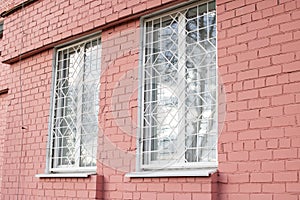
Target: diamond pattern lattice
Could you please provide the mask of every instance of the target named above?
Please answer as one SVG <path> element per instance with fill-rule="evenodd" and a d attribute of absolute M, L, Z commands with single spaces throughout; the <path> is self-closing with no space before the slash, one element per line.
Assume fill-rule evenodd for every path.
<path fill-rule="evenodd" d="M 161 165 L 163 162 L 172 165 L 187 165 L 188 163 L 215 162 L 216 158 L 216 109 L 216 23 L 215 1 L 189 7 L 170 14 L 150 19 L 145 21 L 144 70 L 144 111 L 142 147 L 143 167 Z"/>
<path fill-rule="evenodd" d="M 52 125 L 52 141 L 51 150 L 52 156 L 51 163 L 53 169 L 58 168 L 70 168 L 91 167 L 96 165 L 96 156 L 98 128 L 98 116 L 99 104 L 98 99 L 100 79 L 100 39 L 96 38 L 70 46 L 64 48 L 58 49 L 57 53 L 56 68 L 56 77 L 53 108 L 54 111 Z"/>

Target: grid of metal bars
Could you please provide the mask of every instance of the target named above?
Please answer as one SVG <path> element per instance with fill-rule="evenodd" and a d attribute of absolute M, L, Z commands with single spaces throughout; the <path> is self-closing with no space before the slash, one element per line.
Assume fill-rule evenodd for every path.
<path fill-rule="evenodd" d="M 144 55 L 143 64 L 143 116 L 141 142 L 141 167 L 145 169 L 148 168 L 156 168 L 169 167 L 173 168 L 199 166 L 205 164 L 216 163 L 217 121 L 216 103 L 217 93 L 216 60 L 216 20 L 215 1 L 209 1 L 209 2 L 193 5 L 156 17 L 145 20 L 144 25 L 144 38 L 143 51 Z"/>
<path fill-rule="evenodd" d="M 100 78 L 100 67 L 101 45 L 100 38 L 96 37 L 73 45 L 57 49 L 56 55 L 54 91 L 53 98 L 53 105 L 51 138 L 51 149 L 50 151 L 51 157 L 50 161 L 51 171 L 94 169 L 96 165 L 98 125 L 99 96 Z"/>

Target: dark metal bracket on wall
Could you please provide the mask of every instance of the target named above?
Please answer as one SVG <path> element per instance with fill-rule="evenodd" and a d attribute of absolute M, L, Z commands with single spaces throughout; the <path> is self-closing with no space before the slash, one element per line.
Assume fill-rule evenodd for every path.
<path fill-rule="evenodd" d="M 14 7 L 9 10 L 5 11 L 0 14 L 0 17 L 4 17 L 3 18 L 8 16 L 13 13 L 31 4 L 39 0 L 26 0 L 28 1 L 23 1 L 25 2 L 21 3 Z"/>
<path fill-rule="evenodd" d="M 0 95 L 7 94 L 9 90 L 7 87 L 6 89 L 4 89 L 0 90 Z"/>

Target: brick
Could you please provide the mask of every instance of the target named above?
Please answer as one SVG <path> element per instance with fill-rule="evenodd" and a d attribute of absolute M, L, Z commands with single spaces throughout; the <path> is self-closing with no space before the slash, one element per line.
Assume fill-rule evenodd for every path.
<path fill-rule="evenodd" d="M 280 65 L 274 65 L 270 67 L 264 67 L 266 68 L 259 69 L 259 77 L 274 75 L 280 74 L 282 70 Z"/>
<path fill-rule="evenodd" d="M 232 200 L 238 200 L 242 199 L 245 200 L 249 200 L 250 196 L 249 198 L 249 194 L 228 194 L 228 198 Z"/>
<path fill-rule="evenodd" d="M 287 43 L 282 44 L 282 51 L 283 53 L 292 52 L 299 51 L 300 49 L 299 44 L 300 46 L 300 40 L 296 41 L 295 41 Z"/>
<path fill-rule="evenodd" d="M 249 182 L 249 174 L 247 173 L 236 173 L 228 175 L 228 181 L 231 183 L 242 183 Z"/>
<path fill-rule="evenodd" d="M 237 45 L 228 47 L 228 50 L 227 50 L 229 54 L 233 54 L 239 52 L 241 52 L 247 50 L 247 45 L 245 44 L 241 44 Z"/>
<path fill-rule="evenodd" d="M 230 56 L 228 56 L 223 58 L 219 58 L 219 61 L 220 65 L 225 65 L 234 63 L 238 60 L 236 60 L 236 56 L 234 55 Z"/>
<path fill-rule="evenodd" d="M 249 90 L 247 91 L 243 91 L 238 93 L 238 100 L 240 100 L 253 99 L 258 97 L 258 91 L 256 90 Z"/>
<path fill-rule="evenodd" d="M 183 191 L 188 192 L 201 192 L 201 184 L 195 183 L 184 183 L 183 186 Z"/>
<path fill-rule="evenodd" d="M 202 199 L 212 199 L 212 196 L 214 196 L 210 193 L 192 193 L 192 200 L 196 200 L 204 198 Z M 180 199 L 179 197 L 178 199 Z"/>
<path fill-rule="evenodd" d="M 253 50 L 251 51 L 243 52 L 238 54 L 237 56 L 237 60 L 240 62 L 252 60 L 257 58 L 258 56 L 258 52 L 257 50 Z"/>
<path fill-rule="evenodd" d="M 246 71 L 238 73 L 238 80 L 244 80 L 256 78 L 258 77 L 258 70 L 250 70 Z"/>
<path fill-rule="evenodd" d="M 260 10 L 272 7 L 277 5 L 277 1 L 275 0 L 266 0 L 264 1 L 258 2 L 256 5 L 258 10 Z"/>
<path fill-rule="evenodd" d="M 141 198 L 147 200 L 151 200 L 156 199 L 156 193 L 152 192 L 142 192 L 141 194 Z"/>
<path fill-rule="evenodd" d="M 273 35 L 280 32 L 279 27 L 277 24 L 276 26 L 268 27 L 270 28 L 265 28 L 261 30 L 258 31 L 258 38 L 262 38 L 267 37 L 271 35 Z M 266 53 L 265 51 L 267 50 L 265 50 L 264 53 Z"/>
<path fill-rule="evenodd" d="M 260 96 L 263 97 L 273 96 L 277 95 L 282 94 L 282 86 L 278 85 L 280 86 L 276 86 L 268 87 L 260 89 Z"/>
<path fill-rule="evenodd" d="M 254 87 L 257 88 L 265 87 L 266 86 L 266 82 L 265 78 L 258 78 L 260 79 L 255 79 L 254 82 Z"/>
<path fill-rule="evenodd" d="M 288 200 L 297 200 L 298 198 L 296 194 L 274 194 L 273 196 L 273 200 L 283 200 L 281 199 Z"/>
<path fill-rule="evenodd" d="M 231 161 L 243 161 L 248 160 L 249 154 L 248 156 L 248 152 L 244 151 L 240 151 L 242 152 L 234 152 L 228 153 L 228 160 Z"/>
<path fill-rule="evenodd" d="M 269 77 L 266 77 L 266 86 L 272 86 L 277 85 L 277 76 L 273 76 Z"/>
<path fill-rule="evenodd" d="M 262 117 L 266 117 L 279 116 L 283 115 L 283 108 L 281 107 L 274 107 L 270 108 L 264 108 L 260 110 L 260 116 Z"/>
<path fill-rule="evenodd" d="M 293 94 L 289 94 L 287 95 L 283 95 L 275 97 L 272 97 L 271 102 L 271 104 L 276 106 L 281 105 L 287 105 L 295 102 L 295 99 Z"/>
<path fill-rule="evenodd" d="M 243 84 L 243 88 L 244 90 L 253 89 L 254 87 L 254 80 L 247 80 L 249 81 L 244 81 Z"/>
<path fill-rule="evenodd" d="M 283 138 L 279 139 L 279 147 L 282 148 L 287 148 L 291 147 L 291 142 L 289 138 Z"/>
<path fill-rule="evenodd" d="M 246 26 L 245 25 L 241 25 L 243 26 L 234 27 L 228 30 L 227 29 L 227 33 L 228 37 L 237 36 L 235 35 L 240 35 L 247 32 Z M 218 19 L 221 20 L 220 17 L 220 15 Z M 227 13 L 229 13 L 228 11 Z"/>
<path fill-rule="evenodd" d="M 263 161 L 262 164 L 262 170 L 266 172 L 272 172 L 283 171 L 285 167 L 284 165 L 284 161 L 273 161 L 269 160 L 271 161 Z"/>
<path fill-rule="evenodd" d="M 285 164 L 286 166 L 286 170 L 300 170 L 300 160 L 287 160 Z"/>
<path fill-rule="evenodd" d="M 270 18 L 269 23 L 270 25 L 281 24 L 287 22 L 288 22 L 291 20 L 291 16 L 290 13 L 285 13 L 283 14 L 274 16 Z"/>
<path fill-rule="evenodd" d="M 239 91 L 243 90 L 243 82 L 236 82 L 234 83 L 233 83 L 232 87 L 233 91 Z"/>
<path fill-rule="evenodd" d="M 256 193 L 261 192 L 261 184 L 257 183 L 246 183 L 244 184 L 240 184 L 240 192 L 243 193 Z"/>
<path fill-rule="evenodd" d="M 171 193 L 158 193 L 157 195 L 157 199 L 159 200 L 172 199 L 173 199 L 173 194 Z"/>
<path fill-rule="evenodd" d="M 270 139 L 272 140 L 268 140 L 267 143 L 267 148 L 270 149 L 277 149 L 278 147 L 278 140 L 276 139 Z"/>
<path fill-rule="evenodd" d="M 294 53 L 287 53 L 278 55 L 272 57 L 272 60 L 273 64 L 277 64 L 288 63 L 292 61 L 294 61 L 295 58 Z"/>
<path fill-rule="evenodd" d="M 247 69 L 248 69 L 248 62 L 242 62 L 240 63 L 240 62 L 238 63 L 229 65 L 228 67 L 228 71 L 229 73 L 234 72 L 243 71 Z"/>
<path fill-rule="evenodd" d="M 225 20 L 227 21 L 223 21 L 221 25 L 222 29 L 224 29 L 228 28 L 232 26 L 231 21 L 232 20 Z"/>
<path fill-rule="evenodd" d="M 244 131 L 239 133 L 238 135 L 238 139 L 241 140 L 248 140 L 259 139 L 260 137 L 260 132 L 257 130 L 247 130 L 249 131 Z"/>
<path fill-rule="evenodd" d="M 238 8 L 234 11 L 236 11 L 236 16 L 244 15 L 250 13 L 254 12 L 255 10 L 255 5 L 253 4 L 251 5 L 249 5 Z"/>
<path fill-rule="evenodd" d="M 228 131 L 233 131 L 244 130 L 248 128 L 248 122 L 246 121 L 238 121 L 236 122 L 232 122 L 228 124 Z"/>
<path fill-rule="evenodd" d="M 258 53 L 259 57 L 263 57 L 268 56 L 279 54 L 281 52 L 281 48 L 280 45 L 275 45 L 277 46 L 272 46 L 261 49 L 260 49 Z"/>
<path fill-rule="evenodd" d="M 250 121 L 250 128 L 263 128 L 270 127 L 271 125 L 271 120 L 266 118 L 261 118 L 259 119 L 258 119 Z"/>
<path fill-rule="evenodd" d="M 246 110 L 248 111 L 243 111 L 238 113 L 238 118 L 242 120 L 247 119 L 254 119 L 259 117 L 259 110 Z"/>
<path fill-rule="evenodd" d="M 176 183 L 167 183 L 169 184 L 165 184 L 165 191 L 168 192 L 172 192 L 181 191 L 182 189 L 182 184 Z"/>
<path fill-rule="evenodd" d="M 297 181 L 298 179 L 297 173 L 296 171 L 294 172 L 276 172 L 274 175 L 274 181 L 277 182 L 290 182 Z"/>
<path fill-rule="evenodd" d="M 238 0 L 236 1 L 232 1 L 226 4 L 225 7 L 226 5 L 226 10 L 230 10 L 241 7 L 245 5 L 245 0 Z"/>
<path fill-rule="evenodd" d="M 274 129 L 261 130 L 261 137 L 264 138 L 280 138 L 284 136 L 284 129 L 282 128 L 272 128 Z"/>
<path fill-rule="evenodd" d="M 291 84 L 287 84 L 283 86 L 283 92 L 286 93 L 291 93 L 300 92 L 300 83 L 289 83 Z"/>
<path fill-rule="evenodd" d="M 300 184 L 300 183 L 287 183 L 286 186 L 286 191 L 289 192 L 297 192 L 298 193 L 299 192 Z"/>
<path fill-rule="evenodd" d="M 248 28 L 249 31 L 262 29 L 267 27 L 268 25 L 268 20 L 266 19 L 262 19 L 260 20 L 250 22 L 252 23 L 247 24 Z M 252 18 L 254 14 L 255 13 L 252 13 Z"/>
<path fill-rule="evenodd" d="M 271 61 L 270 57 L 267 57 L 263 58 L 259 58 L 252 60 L 250 60 L 249 67 L 249 68 L 253 69 L 254 68 L 260 68 L 264 67 L 269 66 L 271 65 Z"/>
<path fill-rule="evenodd" d="M 299 82 L 300 80 L 300 72 L 294 72 L 289 74 L 289 78 L 290 82 Z"/>
<path fill-rule="evenodd" d="M 258 39 L 256 39 L 256 35 L 258 34 L 255 34 L 255 37 L 253 36 L 254 37 L 252 41 L 248 40 L 251 42 L 248 42 L 248 46 L 250 50 L 253 49 L 260 49 L 260 48 L 268 46 L 270 43 L 268 38 Z"/>
<path fill-rule="evenodd" d="M 284 113 L 289 115 L 292 114 L 296 114 L 300 113 L 300 104 L 294 104 L 292 105 L 288 105 L 284 106 Z"/>
<path fill-rule="evenodd" d="M 270 150 L 259 150 L 257 151 L 252 151 L 248 154 L 250 154 L 250 160 L 267 160 L 272 159 L 272 151 Z"/>
<path fill-rule="evenodd" d="M 285 136 L 298 136 L 299 135 L 299 131 L 300 129 L 297 127 L 286 127 L 285 130 Z"/>
<path fill-rule="evenodd" d="M 255 100 L 249 100 L 249 109 L 253 109 L 258 108 L 268 107 L 270 104 L 270 103 L 269 99 L 257 99 Z"/>
<path fill-rule="evenodd" d="M 224 133 L 220 135 L 221 140 L 224 142 L 236 141 L 237 139 L 237 134 L 235 133 L 229 132 L 231 133 Z"/>
<path fill-rule="evenodd" d="M 295 61 L 297 62 L 294 62 L 286 64 L 283 65 L 283 72 L 289 72 L 300 71 L 300 61 Z"/>
<path fill-rule="evenodd" d="M 271 45 L 275 44 L 284 43 L 290 41 L 294 40 L 293 39 L 292 33 L 285 33 L 277 35 L 271 37 Z"/>
<path fill-rule="evenodd" d="M 192 193 L 175 193 L 174 196 L 174 200 L 183 200 L 181 199 L 191 200 L 192 199 L 191 194 Z"/>
<path fill-rule="evenodd" d="M 292 149 L 292 148 L 290 149 L 286 149 L 274 150 L 273 155 L 274 159 L 286 159 L 297 158 L 297 149 Z"/>
<path fill-rule="evenodd" d="M 241 35 L 237 36 L 237 43 L 244 43 L 248 41 L 255 40 L 257 37 L 257 31 L 251 31 L 253 32 L 248 32 Z M 254 48 L 250 48 L 253 47 L 251 42 L 250 41 L 249 44 L 249 49 L 256 49 Z M 247 49 L 247 46 L 245 46 L 245 49 Z M 251 46 L 250 44 L 251 43 Z"/>
<path fill-rule="evenodd" d="M 148 191 L 162 192 L 164 189 L 164 185 L 161 183 L 149 183 L 148 186 Z"/>
<path fill-rule="evenodd" d="M 236 38 L 234 37 L 230 37 L 232 38 L 227 38 L 223 39 L 218 42 L 218 48 L 222 48 L 232 46 L 236 44 Z"/>
<path fill-rule="evenodd" d="M 295 117 L 293 116 L 284 116 L 280 117 L 277 117 L 272 119 L 272 125 L 275 126 L 283 126 L 294 125 L 295 123 Z"/>
<path fill-rule="evenodd" d="M 250 200 L 272 200 L 272 194 L 250 194 Z"/>
<path fill-rule="evenodd" d="M 230 163 L 226 162 L 224 163 L 220 163 L 219 166 L 219 170 L 222 172 L 233 172 L 237 171 L 237 163 Z"/>
<path fill-rule="evenodd" d="M 254 183 L 265 183 L 272 182 L 272 178 L 273 174 L 271 173 L 251 173 L 250 176 L 250 181 Z"/>
<path fill-rule="evenodd" d="M 260 162 L 251 161 L 249 162 L 239 162 L 238 165 L 238 170 L 240 171 L 253 172 L 260 171 L 261 169 Z"/>
<path fill-rule="evenodd" d="M 262 192 L 269 193 L 284 193 L 285 191 L 285 184 L 279 184 L 273 183 L 271 184 L 264 184 L 262 188 Z"/>
<path fill-rule="evenodd" d="M 245 101 L 241 101 L 243 102 L 235 102 L 229 103 L 231 102 L 227 103 L 226 107 L 227 105 L 227 111 L 233 111 L 242 110 L 247 108 L 247 102 Z"/>
<path fill-rule="evenodd" d="M 239 141 L 232 143 L 232 149 L 231 147 L 230 152 L 233 151 L 240 151 L 244 150 L 244 143 L 242 141 Z"/>

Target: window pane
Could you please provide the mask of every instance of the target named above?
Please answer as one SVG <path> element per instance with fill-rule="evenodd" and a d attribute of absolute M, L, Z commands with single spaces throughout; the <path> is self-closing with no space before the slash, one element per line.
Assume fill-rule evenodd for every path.
<path fill-rule="evenodd" d="M 144 113 L 142 149 L 142 162 L 143 166 L 159 165 L 168 163 L 171 167 L 178 165 L 182 166 L 192 162 L 212 162 L 216 161 L 216 149 L 215 144 L 217 139 L 216 126 L 216 50 L 215 46 L 216 28 L 214 1 L 209 3 L 198 5 L 163 16 L 150 19 L 145 22 L 146 30 L 154 30 L 152 34 L 146 33 L 144 50 L 146 54 L 144 61 Z"/>
<path fill-rule="evenodd" d="M 100 76 L 100 39 L 93 39 L 82 43 L 58 50 L 57 54 L 56 75 L 56 82 L 54 98 L 55 100 L 54 106 L 53 131 L 53 140 L 52 153 L 54 157 L 52 164 L 54 168 L 59 167 L 87 167 L 96 165 L 96 154 L 98 127 L 99 94 Z"/>

